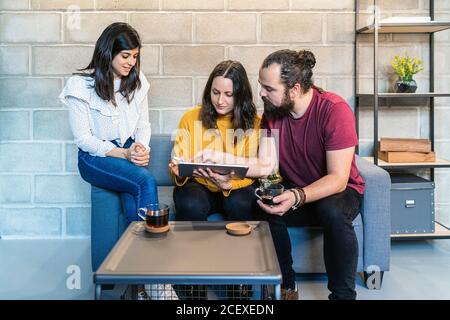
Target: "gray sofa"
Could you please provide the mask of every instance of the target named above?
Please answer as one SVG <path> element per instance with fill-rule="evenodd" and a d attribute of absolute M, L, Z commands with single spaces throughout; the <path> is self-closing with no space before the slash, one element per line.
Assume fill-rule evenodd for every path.
<path fill-rule="evenodd" d="M 357 271 L 362 272 L 367 276 L 367 271 L 377 270 L 383 272 L 389 270 L 390 252 L 390 177 L 386 171 L 362 159 L 357 156 L 357 166 L 366 183 L 366 189 L 362 211 L 353 222 L 359 245 L 359 255 Z M 96 270 L 118 239 L 126 227 L 126 221 L 118 194 L 114 192 L 92 186 L 91 194 L 92 208 L 92 268 Z M 323 239 L 321 227 L 306 227 L 290 226 L 289 231 L 292 242 L 294 269 L 297 273 L 324 273 L 323 250 Z M 158 185 L 160 202 L 170 204 L 172 215 L 174 210 L 172 195 L 173 182 L 168 172 L 167 165 L 169 161 L 172 146 L 170 135 L 153 135 L 151 141 L 152 157 L 149 169 L 156 178 Z M 218 214 L 210 216 L 211 220 L 221 219 Z"/>

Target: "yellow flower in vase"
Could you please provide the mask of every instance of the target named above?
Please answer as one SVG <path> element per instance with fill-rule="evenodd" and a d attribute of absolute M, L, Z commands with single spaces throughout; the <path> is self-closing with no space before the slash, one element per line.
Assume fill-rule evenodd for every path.
<path fill-rule="evenodd" d="M 407 55 L 403 57 L 400 57 L 396 54 L 390 62 L 393 69 L 399 78 L 395 85 L 395 91 L 401 93 L 411 93 L 415 92 L 417 88 L 417 84 L 413 78 L 413 75 L 423 70 L 422 63 L 420 59 L 415 58 L 411 58 Z"/>

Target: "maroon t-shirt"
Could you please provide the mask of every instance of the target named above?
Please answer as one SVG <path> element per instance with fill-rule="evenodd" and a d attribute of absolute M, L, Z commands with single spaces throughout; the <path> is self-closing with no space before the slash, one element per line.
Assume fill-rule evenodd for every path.
<path fill-rule="evenodd" d="M 330 92 L 321 93 L 314 87 L 312 99 L 306 113 L 296 120 L 291 115 L 275 120 L 268 120 L 263 116 L 261 128 L 266 129 L 269 136 L 276 135 L 275 129 L 279 129 L 279 167 L 281 176 L 286 180 L 291 182 L 300 187 L 304 187 L 327 175 L 326 152 L 348 148 L 359 144 L 356 132 L 354 115 L 348 104 L 340 97 Z M 363 194 L 365 186 L 365 182 L 359 173 L 353 156 L 348 186 Z"/>

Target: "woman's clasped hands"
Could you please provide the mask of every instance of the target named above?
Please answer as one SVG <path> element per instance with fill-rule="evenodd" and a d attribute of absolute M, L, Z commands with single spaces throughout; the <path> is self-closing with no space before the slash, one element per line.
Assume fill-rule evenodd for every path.
<path fill-rule="evenodd" d="M 126 156 L 128 160 L 138 166 L 146 166 L 149 164 L 150 156 L 150 150 L 148 150 L 140 143 L 133 143 L 127 150 L 127 154 Z"/>

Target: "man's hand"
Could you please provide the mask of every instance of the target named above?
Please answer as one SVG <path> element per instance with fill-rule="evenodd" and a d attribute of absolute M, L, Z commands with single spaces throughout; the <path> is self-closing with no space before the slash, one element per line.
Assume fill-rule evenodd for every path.
<path fill-rule="evenodd" d="M 264 204 L 261 200 L 256 200 L 259 205 L 266 213 L 271 214 L 282 216 L 288 211 L 292 208 L 296 201 L 295 195 L 291 191 L 287 190 L 281 194 L 273 198 L 273 202 L 277 205 L 272 206 Z"/>
<path fill-rule="evenodd" d="M 212 171 L 211 169 L 207 168 L 206 170 L 202 169 L 194 170 L 193 176 L 198 178 L 202 178 L 207 179 L 212 182 L 219 188 L 222 190 L 228 190 L 232 188 L 230 181 L 234 173 L 232 171 L 230 174 L 224 175 L 219 174 Z"/>

